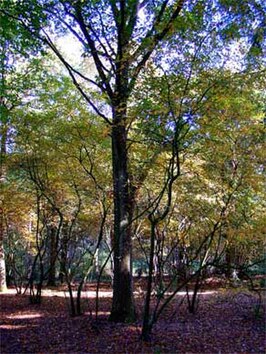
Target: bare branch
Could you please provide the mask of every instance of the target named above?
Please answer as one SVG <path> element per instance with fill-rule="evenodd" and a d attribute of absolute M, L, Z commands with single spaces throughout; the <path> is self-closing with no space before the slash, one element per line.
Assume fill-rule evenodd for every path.
<path fill-rule="evenodd" d="M 136 80 L 140 72 L 145 65 L 148 60 L 156 47 L 159 43 L 159 42 L 163 40 L 170 31 L 175 20 L 179 15 L 183 7 L 185 0 L 179 0 L 170 18 L 164 27 L 160 32 L 156 32 L 156 27 L 160 22 L 167 8 L 168 0 L 165 0 L 162 5 L 161 9 L 154 21 L 154 23 L 151 30 L 147 33 L 145 37 L 142 41 L 140 45 L 132 56 L 130 61 L 133 62 L 140 56 L 142 56 L 140 60 L 134 70 L 133 69 L 132 78 L 129 87 L 129 92 L 131 92 L 135 85 Z"/>
<path fill-rule="evenodd" d="M 111 100 L 112 100 L 113 96 L 113 92 L 108 79 L 104 71 L 104 66 L 99 56 L 99 54 L 94 41 L 91 36 L 87 29 L 87 27 L 84 21 L 84 19 L 82 15 L 80 6 L 81 6 L 80 2 L 75 3 L 76 19 L 82 31 L 84 36 L 87 41 L 89 47 L 97 69 L 100 77 L 102 81 L 102 85 L 105 89 L 106 92 Z"/>

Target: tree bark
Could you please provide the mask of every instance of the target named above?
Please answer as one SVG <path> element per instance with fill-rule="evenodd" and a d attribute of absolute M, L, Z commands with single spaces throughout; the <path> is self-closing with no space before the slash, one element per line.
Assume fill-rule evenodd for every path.
<path fill-rule="evenodd" d="M 0 292 L 2 292 L 6 291 L 7 287 L 6 280 L 6 266 L 5 262 L 4 241 L 4 235 L 5 231 L 4 222 L 4 214 L 3 205 L 4 201 L 1 197 L 0 214 Z M 7 128 L 5 123 L 1 123 L 1 149 L 0 154 L 1 152 L 0 159 L 0 184 L 2 190 L 6 177 L 5 163 L 6 153 Z M 1 110 L 0 114 L 1 112 L 2 114 L 2 108 Z"/>
<path fill-rule="evenodd" d="M 4 239 L 4 228 L 3 223 L 4 225 L 3 218 L 3 211 L 1 207 L 0 212 L 0 292 L 2 292 L 6 291 L 7 287 L 6 280 L 6 272 L 5 257 L 3 241 Z"/>
<path fill-rule="evenodd" d="M 60 244 L 61 250 L 61 251 L 59 255 L 59 262 L 60 266 L 59 277 L 60 283 L 63 284 L 66 279 L 67 273 L 67 258 L 68 246 L 69 236 L 68 225 L 66 222 L 63 227 L 62 231 L 61 246 Z"/>
<path fill-rule="evenodd" d="M 50 244 L 50 248 L 49 263 L 50 263 L 49 268 L 49 272 L 47 285 L 50 286 L 56 286 L 56 270 L 57 250 L 57 239 L 56 241 L 57 235 L 57 229 L 55 226 L 51 226 L 49 227 L 50 241 L 49 239 Z"/>
<path fill-rule="evenodd" d="M 112 134 L 112 147 L 113 169 L 114 201 L 114 273 L 112 310 L 109 320 L 115 322 L 132 322 L 135 318 L 135 312 L 133 295 L 132 272 L 132 242 L 131 237 L 132 230 L 131 223 L 132 215 L 128 176 L 127 157 L 127 135 L 124 121 L 116 117 L 113 120 L 117 123 L 113 125 Z"/>
<path fill-rule="evenodd" d="M 143 319 L 142 331 L 141 336 L 142 340 L 149 342 L 151 338 L 150 336 L 151 334 L 152 325 L 150 317 L 150 307 L 152 288 L 152 284 L 154 265 L 155 244 L 156 236 L 156 226 L 157 222 L 151 218 L 149 218 L 151 225 L 150 251 L 149 262 L 149 267 L 147 283 L 147 290 L 145 300 Z"/>

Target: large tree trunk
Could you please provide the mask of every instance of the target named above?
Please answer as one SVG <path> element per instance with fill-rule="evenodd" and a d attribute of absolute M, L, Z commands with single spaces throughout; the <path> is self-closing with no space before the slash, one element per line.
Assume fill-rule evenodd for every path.
<path fill-rule="evenodd" d="M 116 322 L 132 322 L 135 318 L 135 312 L 133 295 L 132 272 L 132 258 L 131 260 L 132 246 L 131 236 L 132 230 L 131 222 L 132 216 L 132 206 L 131 196 L 129 192 L 128 170 L 127 161 L 127 134 L 125 125 L 125 121 L 121 117 L 121 112 L 117 113 L 120 117 L 115 117 L 112 132 L 112 147 L 113 169 L 114 199 L 114 275 L 112 312 L 111 310 L 110 320 Z"/>

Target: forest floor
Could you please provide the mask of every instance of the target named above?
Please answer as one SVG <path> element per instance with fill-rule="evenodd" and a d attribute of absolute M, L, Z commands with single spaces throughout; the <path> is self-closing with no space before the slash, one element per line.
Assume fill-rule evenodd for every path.
<path fill-rule="evenodd" d="M 111 353 L 135 353 L 139 354 L 144 353 L 200 353 L 204 354 L 227 353 L 265 353 L 265 302 L 257 312 L 258 297 L 244 289 L 206 289 L 199 295 L 200 301 L 196 315 L 188 312 L 184 293 L 180 292 L 169 307 L 165 311 L 153 329 L 151 342 L 143 343 L 140 339 L 141 321 L 131 324 L 116 324 L 108 322 L 108 318 L 111 302 L 111 290 L 106 287 L 101 287 L 99 314 L 98 322 L 95 321 L 95 293 L 91 287 L 83 295 L 84 315 L 77 317 L 70 317 L 69 312 L 67 293 L 61 290 L 44 290 L 42 303 L 38 305 L 30 305 L 28 295 L 16 295 L 15 289 L 10 289 L 5 293 L 0 295 L 1 307 L 1 345 L 0 350 L 1 354 L 32 353 Z M 136 297 L 136 304 L 139 318 L 143 307 L 143 294 L 140 290 Z"/>

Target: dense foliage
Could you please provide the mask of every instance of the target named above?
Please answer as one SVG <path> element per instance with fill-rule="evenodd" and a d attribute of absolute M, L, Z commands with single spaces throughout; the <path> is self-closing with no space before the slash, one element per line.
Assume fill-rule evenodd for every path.
<path fill-rule="evenodd" d="M 1 285 L 5 289 L 5 278 L 19 290 L 30 289 L 31 301 L 39 303 L 43 284 L 54 286 L 60 282 L 66 282 L 69 289 L 72 315 L 81 314 L 80 294 L 85 283 L 90 279 L 108 279 L 112 281 L 114 292 L 110 319 L 116 322 L 133 321 L 135 316 L 132 275 L 147 275 L 147 287 L 142 334 L 144 339 L 149 338 L 152 327 L 178 290 L 193 282 L 195 291 L 187 303 L 191 312 L 195 311 L 198 290 L 207 275 L 217 273 L 239 280 L 241 276 L 249 276 L 251 267 L 263 265 L 263 155 L 265 107 L 265 65 L 263 56 L 265 47 L 265 6 L 262 1 L 142 1 L 35 1 L 2 1 L 0 9 L 1 25 L 1 213 L 0 225 Z M 150 299 L 155 291 L 158 301 L 151 314 Z M 77 302 L 73 295 L 73 282 L 78 284 Z"/>

